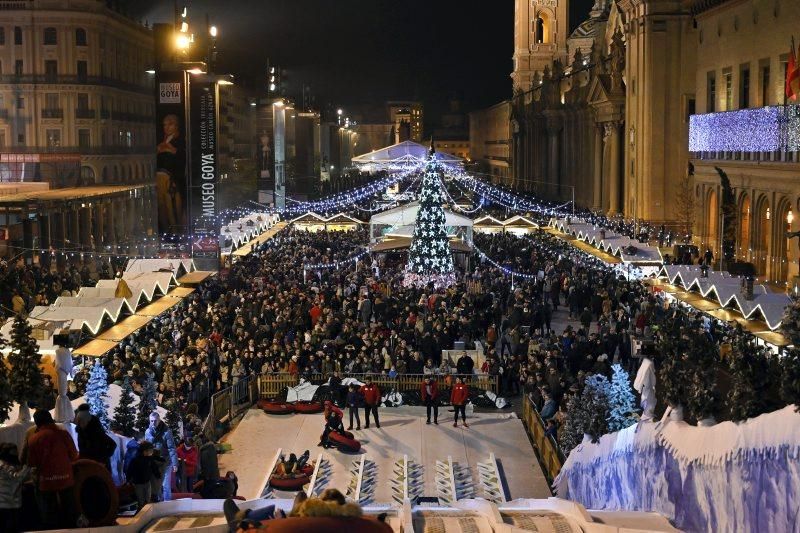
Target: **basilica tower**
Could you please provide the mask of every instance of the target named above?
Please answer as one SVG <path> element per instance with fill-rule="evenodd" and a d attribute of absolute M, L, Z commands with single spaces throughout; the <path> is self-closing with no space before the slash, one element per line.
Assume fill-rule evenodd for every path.
<path fill-rule="evenodd" d="M 514 27 L 515 45 L 513 60 L 514 64 L 512 76 L 514 92 L 529 90 L 536 73 L 540 73 L 556 59 L 565 62 L 567 54 L 567 40 L 569 29 L 568 11 L 569 7 L 569 0 L 515 0 L 515 23 Z"/>

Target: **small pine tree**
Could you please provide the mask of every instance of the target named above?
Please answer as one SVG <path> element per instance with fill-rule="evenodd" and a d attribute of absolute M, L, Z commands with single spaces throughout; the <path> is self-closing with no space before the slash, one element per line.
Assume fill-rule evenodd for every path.
<path fill-rule="evenodd" d="M 592 442 L 597 442 L 602 435 L 608 432 L 609 405 L 608 396 L 609 396 L 610 384 L 607 378 L 601 374 L 596 374 L 587 377 L 584 390 L 582 396 L 582 401 L 585 406 L 588 424 L 584 432 L 591 437 Z"/>
<path fill-rule="evenodd" d="M 144 435 L 149 425 L 149 417 L 152 412 L 156 410 L 157 405 L 156 396 L 156 388 L 152 375 L 147 374 L 143 388 L 141 397 L 138 405 L 136 423 L 136 429 L 140 435 Z"/>
<path fill-rule="evenodd" d="M 0 421 L 6 420 L 9 412 L 13 403 L 10 386 L 9 374 L 5 359 L 0 352 Z M 6 347 L 6 341 L 0 334 L 0 351 Z"/>
<path fill-rule="evenodd" d="M 609 416 L 608 417 L 608 430 L 612 432 L 619 431 L 636 423 L 632 415 L 636 409 L 636 401 L 632 390 L 628 373 L 617 363 L 612 366 L 612 379 L 608 391 Z"/>
<path fill-rule="evenodd" d="M 26 318 L 18 314 L 14 319 L 12 329 L 11 350 L 7 358 L 11 368 L 9 377 L 11 398 L 22 406 L 26 405 L 30 401 L 38 401 L 42 396 L 44 390 L 43 377 L 39 364 L 41 358 L 39 352 L 38 345 L 31 335 L 32 329 Z"/>
<path fill-rule="evenodd" d="M 582 441 L 585 428 L 587 427 L 586 418 L 586 413 L 580 395 L 576 394 L 569 398 L 567 404 L 566 419 L 564 425 L 559 433 L 559 445 L 563 453 L 567 455 Z"/>
<path fill-rule="evenodd" d="M 85 396 L 86 401 L 89 405 L 91 413 L 99 419 L 104 429 L 108 430 L 110 425 L 108 413 L 108 387 L 107 372 L 100 362 L 97 360 L 91 369 L 86 391 Z"/>
<path fill-rule="evenodd" d="M 800 412 L 800 350 L 796 348 L 790 348 L 782 358 L 781 399 L 788 404 L 794 404 L 796 412 Z"/>
<path fill-rule="evenodd" d="M 688 394 L 685 404 L 694 418 L 699 421 L 711 417 L 719 410 L 719 397 L 717 389 L 717 370 L 719 362 L 719 350 L 717 345 L 710 342 L 707 335 L 697 333 L 692 336 L 688 351 L 688 358 L 687 365 L 689 369 L 687 383 L 689 383 Z"/>
<path fill-rule="evenodd" d="M 119 402 L 114 412 L 112 427 L 114 431 L 124 436 L 133 438 L 135 435 L 136 409 L 132 406 L 134 397 L 132 388 L 129 377 L 125 377 L 123 384 Z"/>
<path fill-rule="evenodd" d="M 763 351 L 747 340 L 741 340 L 735 344 L 728 359 L 731 378 L 731 388 L 727 395 L 726 401 L 732 421 L 739 421 L 754 417 L 770 410 L 771 405 L 768 400 L 768 395 L 772 372 L 770 366 L 770 362 Z"/>

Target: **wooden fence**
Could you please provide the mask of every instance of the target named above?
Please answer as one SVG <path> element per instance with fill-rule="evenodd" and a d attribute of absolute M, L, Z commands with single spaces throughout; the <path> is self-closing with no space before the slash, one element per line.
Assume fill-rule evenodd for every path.
<path fill-rule="evenodd" d="M 384 394 L 392 390 L 399 392 L 404 392 L 420 390 L 421 384 L 426 375 L 420 374 L 406 374 L 393 378 L 384 375 L 372 374 L 355 374 L 346 376 L 364 382 L 368 378 L 381 389 Z M 274 374 L 259 375 L 259 389 L 261 398 L 273 398 L 277 396 L 287 387 L 295 387 L 299 382 L 299 378 L 286 373 Z M 444 391 L 449 389 L 456 377 L 462 377 L 468 385 L 485 391 L 497 392 L 497 378 L 484 374 L 476 374 L 469 376 L 459 376 L 455 375 L 437 376 L 440 390 Z M 320 374 L 318 378 L 311 377 L 310 383 L 320 385 L 327 382 L 327 378 L 323 378 Z"/>
<path fill-rule="evenodd" d="M 531 437 L 536 447 L 541 462 L 544 468 L 544 472 L 551 483 L 559 473 L 564 461 L 563 455 L 554 440 L 545 434 L 544 422 L 527 395 L 523 395 L 523 409 L 522 416 Z"/>

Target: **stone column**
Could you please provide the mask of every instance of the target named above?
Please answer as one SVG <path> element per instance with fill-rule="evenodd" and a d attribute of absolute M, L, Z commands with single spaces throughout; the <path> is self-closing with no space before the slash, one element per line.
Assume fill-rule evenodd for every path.
<path fill-rule="evenodd" d="M 602 210 L 602 196 L 603 156 L 603 128 L 601 124 L 595 124 L 594 133 L 594 148 L 593 189 L 593 209 L 598 210 Z"/>
<path fill-rule="evenodd" d="M 609 162 L 609 215 L 615 215 L 619 213 L 620 179 L 620 147 L 619 122 L 612 121 L 605 123 L 605 133 L 609 148 L 608 152 L 610 157 Z"/>

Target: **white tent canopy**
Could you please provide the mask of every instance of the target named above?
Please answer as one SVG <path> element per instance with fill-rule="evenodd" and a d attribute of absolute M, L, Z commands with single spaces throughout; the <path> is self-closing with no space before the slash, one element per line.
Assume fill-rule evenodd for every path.
<path fill-rule="evenodd" d="M 413 202 L 373 215 L 370 220 L 370 234 L 371 242 L 377 241 L 387 233 L 411 234 L 416 221 L 417 214 L 420 208 L 419 202 Z M 473 220 L 445 209 L 446 224 L 449 235 L 456 235 L 471 243 L 473 231 Z"/>
<path fill-rule="evenodd" d="M 380 166 L 395 165 L 399 166 L 424 164 L 428 157 L 429 152 L 429 148 L 421 144 L 410 141 L 405 141 L 352 158 L 352 164 L 356 166 L 367 166 L 371 165 Z M 440 162 L 447 165 L 463 165 L 463 159 L 453 155 L 440 152 L 435 152 L 435 158 Z"/>
<path fill-rule="evenodd" d="M 149 259 L 142 258 L 138 259 L 130 259 L 125 269 L 125 273 L 143 273 L 171 271 L 176 278 L 182 277 L 185 274 L 196 270 L 192 259 Z"/>

